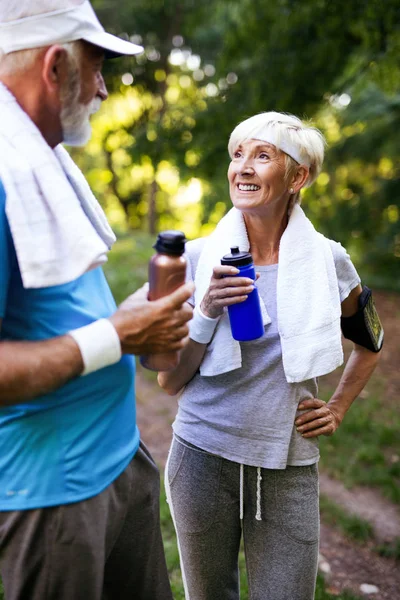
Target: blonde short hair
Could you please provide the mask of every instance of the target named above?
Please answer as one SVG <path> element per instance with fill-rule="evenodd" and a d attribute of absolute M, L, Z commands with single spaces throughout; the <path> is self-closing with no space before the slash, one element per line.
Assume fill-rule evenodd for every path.
<path fill-rule="evenodd" d="M 321 170 L 324 157 L 324 151 L 326 143 L 324 136 L 317 128 L 303 122 L 296 116 L 289 114 L 271 111 L 255 115 L 239 123 L 232 132 L 229 140 L 228 149 L 231 159 L 236 148 L 247 139 L 260 139 L 271 143 L 265 134 L 267 131 L 271 134 L 277 148 L 283 151 L 282 146 L 286 149 L 292 147 L 299 161 L 289 154 L 285 153 L 286 173 L 287 178 L 303 161 L 309 168 L 309 175 L 304 187 L 308 187 L 314 182 Z"/>

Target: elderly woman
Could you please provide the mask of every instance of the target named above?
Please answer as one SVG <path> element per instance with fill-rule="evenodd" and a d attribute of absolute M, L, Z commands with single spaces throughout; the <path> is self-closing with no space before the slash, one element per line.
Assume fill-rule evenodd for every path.
<path fill-rule="evenodd" d="M 320 172 L 324 153 L 324 140 L 320 132 L 291 115 L 269 112 L 248 118 L 234 129 L 229 140 L 230 165 L 227 171 L 232 208 L 209 237 L 187 243 L 190 275 L 196 284 L 194 319 L 191 324 L 190 343 L 182 352 L 179 366 L 172 371 L 158 374 L 159 384 L 172 395 L 182 390 L 166 472 L 167 494 L 177 533 L 186 597 L 192 600 L 238 600 L 238 554 L 242 533 L 250 595 L 253 600 L 313 600 L 318 558 L 319 523 L 318 488 L 318 436 L 334 434 L 349 407 L 371 377 L 384 336 L 368 288 L 362 288 L 357 272 L 343 246 L 318 234 L 300 207 L 300 189 L 312 184 Z M 221 266 L 220 259 L 234 245 L 251 252 L 257 272 L 257 286 L 263 311 L 264 335 L 258 339 L 239 343 L 226 333 L 229 326 L 227 307 L 245 301 L 254 290 L 255 280 L 238 276 L 239 270 L 227 265 Z M 336 369 L 343 361 L 340 329 L 355 344 L 338 386 L 328 403 L 318 399 L 317 377 Z"/>

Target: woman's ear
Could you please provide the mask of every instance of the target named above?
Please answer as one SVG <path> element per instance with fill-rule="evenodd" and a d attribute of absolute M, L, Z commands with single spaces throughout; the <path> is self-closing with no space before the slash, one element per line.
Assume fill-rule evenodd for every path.
<path fill-rule="evenodd" d="M 296 193 L 300 191 L 307 181 L 309 174 L 309 168 L 304 165 L 300 165 L 297 169 L 291 180 L 289 188 L 294 191 L 290 193 Z"/>
<path fill-rule="evenodd" d="M 54 45 L 49 47 L 45 54 L 42 69 L 42 78 L 48 93 L 51 96 L 58 96 L 63 83 L 67 80 L 68 74 L 68 62 L 67 51 L 59 45 Z"/>

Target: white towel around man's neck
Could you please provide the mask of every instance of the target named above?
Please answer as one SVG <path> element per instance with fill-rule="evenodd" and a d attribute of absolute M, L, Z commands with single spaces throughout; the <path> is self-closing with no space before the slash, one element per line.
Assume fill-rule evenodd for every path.
<path fill-rule="evenodd" d="M 39 288 L 59 285 L 72 281 L 87 271 L 107 261 L 106 254 L 114 242 L 115 237 L 100 206 L 81 172 L 61 145 L 52 150 L 28 115 L 24 112 L 8 89 L 0 82 L 0 179 L 6 191 L 6 212 L 15 247 L 24 288 Z"/>
<path fill-rule="evenodd" d="M 289 383 L 304 381 L 331 372 L 343 362 L 340 325 L 341 306 L 336 271 L 329 241 L 316 231 L 300 206 L 295 204 L 280 243 L 277 288 L 277 304 L 278 326 L 282 348 L 283 364 L 286 378 Z M 219 223 L 213 233 L 207 238 L 199 259 L 195 277 L 195 304 L 200 303 L 209 285 L 213 267 L 220 264 L 220 258 L 229 252 L 232 246 L 238 246 L 243 251 L 249 251 L 249 242 L 242 213 L 233 207 Z M 211 376 L 221 374 L 242 367 L 240 343 L 232 338 L 227 310 L 219 322 L 200 368 L 201 376 Z M 264 326 L 271 322 L 263 302 L 261 301 Z"/>

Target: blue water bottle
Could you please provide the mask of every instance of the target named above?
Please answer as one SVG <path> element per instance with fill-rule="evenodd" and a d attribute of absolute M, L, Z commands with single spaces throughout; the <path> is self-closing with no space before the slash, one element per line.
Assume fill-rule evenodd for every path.
<path fill-rule="evenodd" d="M 256 287 L 248 296 L 245 301 L 234 305 L 228 306 L 229 319 L 233 338 L 238 341 L 250 341 L 262 337 L 264 333 L 264 329 L 261 312 L 260 301 Z M 255 280 L 256 276 L 252 257 L 249 252 L 240 252 L 239 247 L 231 247 L 231 254 L 224 255 L 221 261 L 221 265 L 227 265 L 239 269 L 238 277 L 246 277 Z"/>

